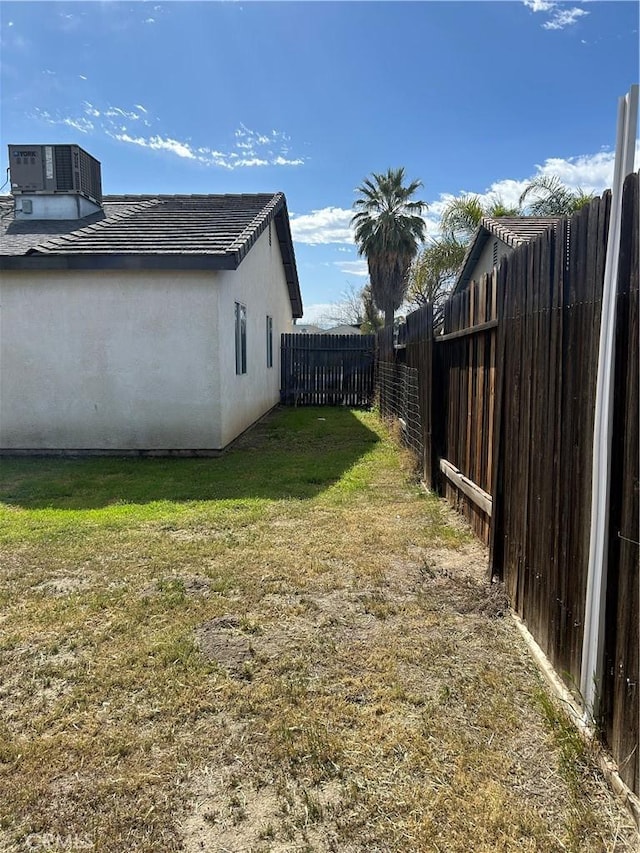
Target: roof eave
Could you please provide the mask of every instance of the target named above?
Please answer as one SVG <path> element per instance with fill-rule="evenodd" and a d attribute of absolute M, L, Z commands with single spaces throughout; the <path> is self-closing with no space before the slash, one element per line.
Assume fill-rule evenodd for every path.
<path fill-rule="evenodd" d="M 290 223 L 284 196 L 282 196 L 282 202 L 274 216 L 276 228 L 289 294 L 292 310 L 293 319 L 300 319 L 303 315 L 303 308 L 292 237 L 290 227 Z"/>
<path fill-rule="evenodd" d="M 470 275 L 478 260 L 483 250 L 489 236 L 488 230 L 481 224 L 477 229 L 463 260 L 462 266 L 452 290 L 452 295 L 456 294 L 467 284 L 470 279 Z"/>
<path fill-rule="evenodd" d="M 240 262 L 238 253 L 219 255 L 161 254 L 97 254 L 93 253 L 81 254 L 38 253 L 34 254 L 0 256 L 0 269 L 5 270 L 176 270 L 184 270 L 236 270 Z"/>

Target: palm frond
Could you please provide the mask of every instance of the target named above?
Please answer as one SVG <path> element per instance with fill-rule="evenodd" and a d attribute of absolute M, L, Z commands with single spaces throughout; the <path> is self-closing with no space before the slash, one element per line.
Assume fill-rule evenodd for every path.
<path fill-rule="evenodd" d="M 412 197 L 422 185 L 417 179 L 404 186 L 404 168 L 390 169 L 385 173 L 372 173 L 357 189 L 359 196 L 354 202 L 354 214 L 351 221 L 359 253 L 367 258 L 370 276 L 372 298 L 376 305 L 385 312 L 387 323 L 392 313 L 402 302 L 406 288 L 406 275 L 410 264 L 425 236 L 426 226 L 422 215 L 427 211 L 427 204 Z"/>

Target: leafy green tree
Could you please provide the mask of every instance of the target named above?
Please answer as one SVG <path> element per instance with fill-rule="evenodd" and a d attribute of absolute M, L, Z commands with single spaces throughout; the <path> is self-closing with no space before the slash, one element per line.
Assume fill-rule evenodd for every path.
<path fill-rule="evenodd" d="M 508 206 L 498 197 L 488 202 L 483 202 L 478 195 L 468 194 L 451 199 L 446 205 L 441 216 L 441 224 L 442 230 L 446 238 L 466 242 L 470 240 L 484 217 L 493 217 L 516 216 L 521 215 L 520 209 Z"/>
<path fill-rule="evenodd" d="M 454 238 L 441 238 L 426 246 L 416 257 L 411 266 L 408 277 L 407 301 L 418 306 L 430 302 L 434 308 L 434 319 L 436 323 L 440 320 L 443 304 L 449 294 L 454 280 L 465 256 L 466 246 Z"/>
<path fill-rule="evenodd" d="M 372 173 L 357 190 L 361 195 L 353 204 L 355 212 L 351 220 L 359 253 L 367 258 L 373 302 L 385 315 L 385 326 L 393 324 L 394 312 L 402 304 L 407 286 L 407 273 L 412 261 L 424 239 L 426 226 L 422 216 L 427 210 L 427 203 L 412 198 L 423 183 L 415 180 L 404 186 L 404 167 L 381 174 Z"/>
<path fill-rule="evenodd" d="M 574 190 L 566 186 L 556 175 L 544 175 L 536 178 L 529 183 L 518 200 L 529 216 L 569 216 L 589 203 L 593 198 L 593 194 L 584 192 L 581 188 Z"/>

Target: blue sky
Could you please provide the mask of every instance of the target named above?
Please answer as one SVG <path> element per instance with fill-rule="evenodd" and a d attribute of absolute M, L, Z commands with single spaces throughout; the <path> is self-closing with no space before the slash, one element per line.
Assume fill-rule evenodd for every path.
<path fill-rule="evenodd" d="M 345 291 L 366 283 L 366 267 L 352 243 L 349 221 L 356 188 L 369 173 L 403 165 L 409 178 L 423 181 L 420 197 L 429 203 L 428 231 L 437 234 L 439 213 L 448 196 L 464 192 L 499 193 L 505 201 L 515 201 L 528 180 L 541 173 L 557 174 L 571 186 L 600 191 L 611 184 L 618 100 L 639 77 L 638 3 L 535 0 L 490 2 L 101 2 L 0 2 L 2 85 L 0 156 L 7 167 L 6 144 L 75 142 L 101 160 L 104 193 L 199 193 L 284 191 L 287 197 L 307 323 L 328 316 Z"/>

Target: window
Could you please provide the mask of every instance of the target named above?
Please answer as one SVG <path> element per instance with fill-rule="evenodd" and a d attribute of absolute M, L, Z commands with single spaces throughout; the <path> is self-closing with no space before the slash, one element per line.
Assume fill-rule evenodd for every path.
<path fill-rule="evenodd" d="M 245 374 L 247 371 L 247 353 L 246 340 L 247 312 L 246 307 L 240 303 L 235 302 L 235 348 L 236 374 Z"/>
<path fill-rule="evenodd" d="M 268 368 L 273 368 L 273 318 L 267 314 L 266 321 L 266 359 Z"/>

